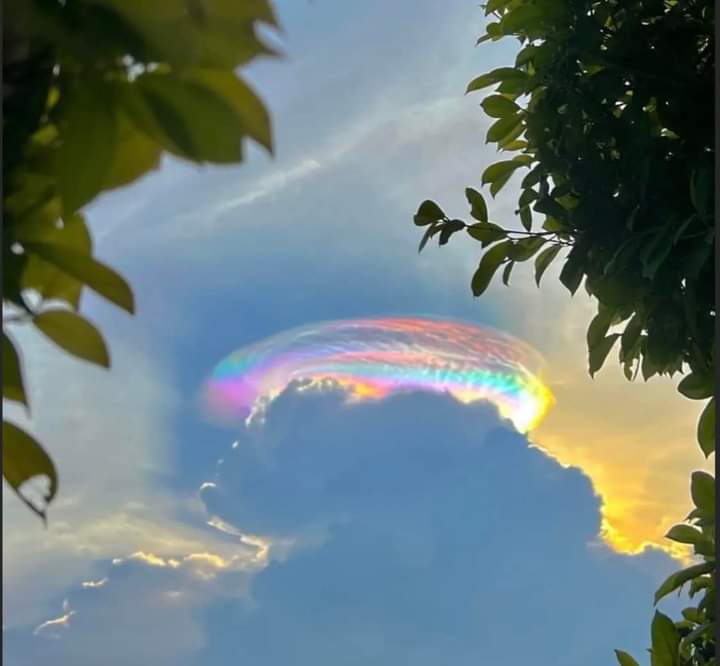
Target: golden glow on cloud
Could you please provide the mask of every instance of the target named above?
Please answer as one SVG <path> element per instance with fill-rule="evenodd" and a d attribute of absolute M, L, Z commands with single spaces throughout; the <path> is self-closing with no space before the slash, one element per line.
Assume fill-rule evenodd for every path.
<path fill-rule="evenodd" d="M 196 577 L 205 580 L 214 579 L 219 571 L 248 571 L 266 566 L 270 550 L 271 542 L 259 536 L 241 534 L 240 541 L 244 544 L 253 548 L 253 553 L 244 552 L 227 557 L 206 551 L 194 552 L 178 557 L 163 557 L 151 552 L 137 551 L 124 558 L 115 558 L 111 561 L 116 566 L 131 560 L 138 561 L 148 566 L 153 567 L 177 569 L 182 568 L 187 569 Z"/>
<path fill-rule="evenodd" d="M 681 559 L 688 559 L 688 548 L 663 538 L 672 525 L 683 520 L 690 510 L 689 475 L 695 469 L 712 470 L 713 462 L 705 460 L 695 440 L 696 423 L 703 406 L 701 402 L 685 399 L 675 389 L 680 378 L 655 377 L 646 383 L 640 378 L 633 382 L 625 380 L 617 362 L 617 351 L 611 352 L 604 367 L 593 380 L 588 376 L 585 331 L 594 312 L 591 304 L 578 293 L 572 301 L 566 300 L 564 310 L 554 297 L 544 300 L 544 328 L 528 326 L 526 338 L 542 350 L 550 368 L 549 385 L 557 402 L 530 436 L 531 442 L 564 465 L 578 467 L 589 476 L 601 502 L 602 521 L 601 536 L 616 552 L 638 554 L 647 546 L 655 546 Z M 541 302 L 546 294 L 541 299 L 536 291 L 531 297 Z"/>
<path fill-rule="evenodd" d="M 34 629 L 33 634 L 37 636 L 41 636 L 46 638 L 59 639 L 61 636 L 57 630 L 67 630 L 70 626 L 70 620 L 72 616 L 76 614 L 76 611 L 70 609 L 69 602 L 66 598 L 63 603 L 63 615 L 56 618 L 45 621 L 40 624 Z"/>

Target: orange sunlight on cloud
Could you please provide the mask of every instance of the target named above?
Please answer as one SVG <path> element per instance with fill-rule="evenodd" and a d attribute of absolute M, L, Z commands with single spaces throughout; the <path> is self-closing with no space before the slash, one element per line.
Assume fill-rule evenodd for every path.
<path fill-rule="evenodd" d="M 612 352 L 603 368 L 594 380 L 589 377 L 586 366 L 586 351 L 577 341 L 584 343 L 584 335 L 573 334 L 574 342 L 549 356 L 551 371 L 550 385 L 557 402 L 529 439 L 563 465 L 579 467 L 590 477 L 602 503 L 602 537 L 617 551 L 629 554 L 639 553 L 648 545 L 656 546 L 682 559 L 687 559 L 688 548 L 663 538 L 669 528 L 684 518 L 690 510 L 689 475 L 695 469 L 712 470 L 712 460 L 706 461 L 695 440 L 696 424 L 704 403 L 685 399 L 675 389 L 680 378 L 655 377 L 646 383 L 640 378 L 631 383 L 625 379 Z"/>

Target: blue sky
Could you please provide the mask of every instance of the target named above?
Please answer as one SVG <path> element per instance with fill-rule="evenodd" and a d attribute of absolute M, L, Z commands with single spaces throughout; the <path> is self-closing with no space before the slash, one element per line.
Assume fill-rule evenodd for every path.
<path fill-rule="evenodd" d="M 247 73 L 272 111 L 277 151 L 272 159 L 252 147 L 241 167 L 201 169 L 170 160 L 139 184 L 104 197 L 88 210 L 99 256 L 129 277 L 138 297 L 138 315 L 132 319 L 88 297 L 85 312 L 104 329 L 114 357 L 111 374 L 63 357 L 32 332 L 22 332 L 37 417 L 31 425 L 52 450 L 61 471 L 61 491 L 46 531 L 11 496 L 4 494 L 5 656 L 8 664 L 34 664 L 52 656 L 56 664 L 227 664 L 245 658 L 259 664 L 535 663 L 608 664 L 615 646 L 641 655 L 647 643 L 653 589 L 677 564 L 656 548 L 631 557 L 602 539 L 603 523 L 609 515 L 630 545 L 643 544 L 683 514 L 688 470 L 698 462 L 685 453 L 695 412 L 677 404 L 669 384 L 630 389 L 613 374 L 592 385 L 584 375 L 583 330 L 591 313 L 590 304 L 551 287 L 540 294 L 521 269 L 513 289 L 493 288 L 485 299 L 473 301 L 468 285 L 478 250 L 463 241 L 417 255 L 418 233 L 410 221 L 418 202 L 428 197 L 463 215 L 463 191 L 496 156 L 483 144 L 487 124 L 475 98 L 462 96 L 467 79 L 511 60 L 513 44 L 473 49 L 483 14 L 473 2 L 278 2 L 285 59 L 255 64 Z M 548 358 L 558 404 L 531 446 L 485 405 L 462 406 L 445 397 L 414 394 L 349 408 L 334 394 L 285 394 L 273 404 L 264 427 L 248 433 L 216 429 L 202 421 L 196 393 L 214 364 L 236 348 L 295 326 L 329 319 L 428 313 L 494 325 L 528 340 Z M 667 416 L 650 425 L 632 422 L 616 402 L 620 395 Z M 496 218 L 513 225 L 509 194 L 493 204 Z M 656 433 L 663 432 L 667 445 L 658 451 Z M 620 430 L 612 431 L 606 414 L 613 414 Z"/>

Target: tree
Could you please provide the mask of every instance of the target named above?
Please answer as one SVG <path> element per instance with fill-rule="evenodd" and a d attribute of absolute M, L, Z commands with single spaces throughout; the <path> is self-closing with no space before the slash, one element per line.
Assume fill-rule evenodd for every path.
<path fill-rule="evenodd" d="M 132 290 L 122 277 L 93 257 L 92 239 L 80 211 L 101 192 L 127 185 L 158 166 L 164 152 L 198 163 L 236 163 L 243 160 L 243 140 L 250 138 L 272 152 L 270 119 L 260 99 L 235 71 L 257 57 L 276 53 L 257 33 L 259 24 L 278 27 L 269 0 L 13 0 L 4 4 L 3 41 L 3 398 L 30 406 L 23 375 L 24 361 L 6 325 L 29 322 L 66 352 L 104 367 L 110 367 L 110 355 L 100 332 L 80 312 L 82 290 L 89 289 L 131 314 L 135 308 Z M 24 502 L 44 519 L 58 486 L 57 472 L 50 456 L 36 439 L 10 421 L 3 420 L 3 476 Z M 50 480 L 42 502 L 34 501 L 21 489 L 24 483 L 39 475 Z"/>
<path fill-rule="evenodd" d="M 597 302 L 597 312 L 587 331 L 589 374 L 599 371 L 614 346 L 619 348 L 619 361 L 628 380 L 684 373 L 678 389 L 686 398 L 708 401 L 697 426 L 697 440 L 706 457 L 715 451 L 714 340 L 716 314 L 714 300 L 714 5 L 706 0 L 489 0 L 484 9 L 489 21 L 477 44 L 513 36 L 520 43 L 514 66 L 497 68 L 470 81 L 467 92 L 496 87 L 482 102 L 484 113 L 494 119 L 485 139 L 509 156 L 485 168 L 481 180 L 494 198 L 516 171 L 525 169 L 516 211 L 520 224 L 508 229 L 490 220 L 486 199 L 474 188 L 465 189 L 473 223 L 451 218 L 432 200 L 421 203 L 413 221 L 425 229 L 419 250 L 436 235 L 441 246 L 462 230 L 485 248 L 471 284 L 474 295 L 480 297 L 502 265 L 502 281 L 508 285 L 514 264 L 534 259 L 537 286 L 550 263 L 565 252 L 560 281 L 573 295 L 581 284 Z M 652 666 L 714 663 L 715 480 L 711 475 L 695 471 L 690 484 L 695 507 L 685 522 L 672 528 L 666 537 L 693 546 L 698 563 L 673 575 L 658 589 L 654 602 L 689 583 L 690 597 L 702 597 L 677 623 L 658 611 L 652 623 Z M 637 664 L 630 655 L 616 651 L 621 666 Z"/>

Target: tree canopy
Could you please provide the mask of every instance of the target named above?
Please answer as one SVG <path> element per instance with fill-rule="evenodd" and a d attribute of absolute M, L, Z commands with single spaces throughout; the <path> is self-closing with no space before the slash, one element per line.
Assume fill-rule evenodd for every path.
<path fill-rule="evenodd" d="M 588 367 L 592 376 L 601 368 L 614 347 L 626 377 L 684 374 L 678 390 L 689 399 L 708 401 L 697 427 L 697 440 L 706 457 L 715 452 L 715 312 L 714 117 L 714 5 L 707 0 L 542 0 L 490 0 L 485 6 L 487 25 L 477 44 L 512 37 L 519 42 L 514 65 L 496 69 L 471 80 L 466 92 L 492 89 L 480 106 L 493 121 L 485 139 L 508 157 L 486 167 L 480 181 L 494 198 L 518 170 L 523 173 L 516 211 L 519 223 L 502 225 L 489 211 L 486 199 L 477 189 L 466 188 L 471 222 L 448 216 L 437 203 L 427 200 L 420 205 L 413 221 L 425 229 L 419 250 L 433 237 L 442 245 L 463 230 L 484 249 L 471 285 L 475 297 L 483 294 L 500 268 L 506 286 L 516 263 L 534 259 L 536 284 L 556 257 L 565 257 L 559 280 L 573 295 L 581 285 L 597 301 L 597 313 L 587 329 Z M 690 596 L 702 593 L 698 606 L 686 609 L 678 623 L 658 612 L 652 622 L 652 666 L 714 663 L 715 537 L 715 480 L 710 474 L 694 472 L 690 490 L 695 507 L 685 523 L 674 526 L 666 537 L 692 546 L 698 563 L 671 576 L 658 590 L 655 601 L 689 583 Z M 637 664 L 629 654 L 616 652 L 621 666 Z"/>
<path fill-rule="evenodd" d="M 269 0 L 154 0 L 13 0 L 4 4 L 3 41 L 3 398 L 31 407 L 24 376 L 24 360 L 8 328 L 14 323 L 30 323 L 67 353 L 104 367 L 110 367 L 110 353 L 99 330 L 80 313 L 82 292 L 87 288 L 131 314 L 135 308 L 133 291 L 121 276 L 93 256 L 92 239 L 81 210 L 100 193 L 130 184 L 159 165 L 164 152 L 197 163 L 237 163 L 243 160 L 243 143 L 248 138 L 273 151 L 270 119 L 264 105 L 236 70 L 259 56 L 272 56 L 276 52 L 259 33 L 260 26 L 278 27 Z M 58 475 L 51 457 L 35 438 L 10 421 L 3 420 L 3 476 L 28 506 L 43 517 L 57 491 Z M 32 501 L 20 488 L 35 476 L 46 476 L 50 481 L 42 502 Z"/>

